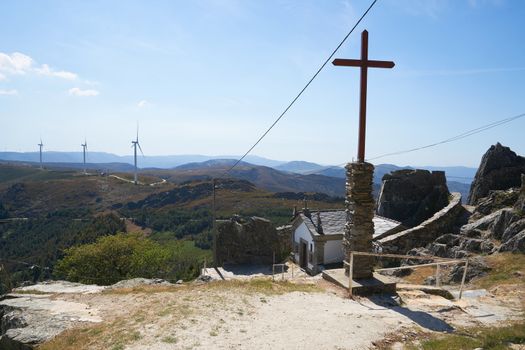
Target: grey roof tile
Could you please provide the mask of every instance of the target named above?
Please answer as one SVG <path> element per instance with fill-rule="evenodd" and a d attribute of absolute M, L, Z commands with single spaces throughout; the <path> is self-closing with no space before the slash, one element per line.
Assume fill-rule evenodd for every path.
<path fill-rule="evenodd" d="M 346 210 L 322 210 L 320 211 L 315 211 L 311 212 L 311 219 L 302 213 L 299 214 L 300 217 L 310 231 L 315 235 L 320 235 L 317 231 L 317 213 L 319 212 L 322 227 L 324 235 L 344 235 L 344 229 L 346 222 Z M 375 215 L 373 219 L 374 225 L 374 237 L 378 236 L 384 233 L 400 226 L 400 222 L 377 215 Z"/>

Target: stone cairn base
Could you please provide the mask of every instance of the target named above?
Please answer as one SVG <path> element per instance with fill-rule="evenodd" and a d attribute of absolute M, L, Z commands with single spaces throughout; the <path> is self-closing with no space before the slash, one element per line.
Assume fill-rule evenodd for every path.
<path fill-rule="evenodd" d="M 345 234 L 343 240 L 343 246 L 345 250 L 346 259 L 348 259 L 350 251 L 369 252 L 373 251 L 372 241 L 374 229 L 373 219 L 374 215 L 374 201 L 372 193 L 372 188 L 374 167 L 372 164 L 364 162 L 363 163 L 355 162 L 346 164 L 346 202 L 345 200 L 347 220 L 345 227 Z M 359 279 L 372 278 L 373 274 L 373 270 L 374 258 L 365 256 L 354 256 L 353 261 L 353 279 Z M 345 272 L 348 276 L 348 266 L 345 266 Z"/>

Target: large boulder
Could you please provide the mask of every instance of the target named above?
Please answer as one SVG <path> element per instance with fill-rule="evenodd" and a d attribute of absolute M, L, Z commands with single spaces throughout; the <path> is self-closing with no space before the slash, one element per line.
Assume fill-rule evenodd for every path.
<path fill-rule="evenodd" d="M 519 187 L 521 184 L 521 175 L 525 173 L 525 158 L 518 155 L 509 148 L 498 143 L 492 146 L 483 156 L 474 180 L 471 186 L 468 203 L 475 206 L 480 199 L 487 196 L 491 190 L 506 190 L 513 187 Z"/>
<path fill-rule="evenodd" d="M 404 226 L 412 227 L 417 225 L 429 218 L 435 213 L 446 206 L 449 201 L 449 193 L 446 182 L 445 173 L 441 171 L 434 171 L 405 169 L 392 172 L 383 176 L 383 180 L 378 202 L 378 206 L 377 211 L 379 215 L 402 222 Z"/>

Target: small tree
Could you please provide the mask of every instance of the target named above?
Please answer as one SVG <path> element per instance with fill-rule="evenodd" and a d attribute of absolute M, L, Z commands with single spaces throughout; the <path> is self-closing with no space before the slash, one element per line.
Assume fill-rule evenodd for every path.
<path fill-rule="evenodd" d="M 118 235 L 101 237 L 94 243 L 70 248 L 65 251 L 66 256 L 55 265 L 55 275 L 60 278 L 83 283 L 111 284 L 123 279 L 138 277 L 152 278 L 166 275 L 166 263 L 169 257 L 169 252 L 158 244 L 137 234 L 116 234 Z"/>
<path fill-rule="evenodd" d="M 82 245 L 67 249 L 64 258 L 55 265 L 54 273 L 56 277 L 76 282 L 101 284 L 106 285 L 114 283 L 120 280 L 138 277 L 151 278 L 161 278 L 173 280 L 183 279 L 188 280 L 196 277 L 205 258 L 209 256 L 209 251 L 202 250 L 195 247 L 192 241 L 180 241 L 172 242 L 162 245 L 138 234 L 119 234 L 112 236 L 105 236 L 98 239 L 95 243 Z"/>

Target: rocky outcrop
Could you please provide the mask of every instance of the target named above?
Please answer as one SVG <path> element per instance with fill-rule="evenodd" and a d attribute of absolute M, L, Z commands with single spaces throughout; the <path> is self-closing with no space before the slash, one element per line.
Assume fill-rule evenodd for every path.
<path fill-rule="evenodd" d="M 74 285 L 67 282 L 58 281 L 56 282 L 26 287 L 22 289 L 16 289 L 13 294 L 6 295 L 0 302 L 0 350 L 26 350 L 31 349 L 52 338 L 65 330 L 83 324 L 97 323 L 103 321 L 98 315 L 98 310 L 82 303 L 55 299 L 51 293 L 41 292 L 43 290 L 51 290 L 55 293 L 87 293 L 100 292 L 100 287 L 89 288 L 91 286 Z M 31 291 L 39 292 L 39 294 L 26 294 Z M 24 294 L 16 294 L 22 290 Z"/>
<path fill-rule="evenodd" d="M 450 202 L 447 206 L 436 213 L 429 219 L 417 226 L 412 228 L 381 239 L 378 242 L 381 246 L 384 252 L 403 254 L 414 248 L 420 247 L 424 247 L 428 244 L 434 242 L 439 237 L 446 233 L 459 231 L 457 227 L 466 222 L 465 211 L 461 203 L 461 195 L 458 193 L 453 193 Z"/>
<path fill-rule="evenodd" d="M 445 173 L 441 171 L 434 171 L 405 169 L 392 172 L 383 176 L 382 186 L 379 197 L 377 211 L 379 215 L 399 221 L 409 228 L 417 225 L 429 218 L 448 204 L 449 198 L 449 193 L 446 182 Z"/>
<path fill-rule="evenodd" d="M 459 234 L 446 234 L 438 238 L 427 247 L 436 255 L 445 257 L 458 258 L 465 256 L 469 253 L 486 253 L 488 254 L 500 251 L 525 252 L 525 247 L 521 233 L 525 231 L 525 216 L 520 212 L 511 207 L 509 208 L 504 208 L 462 226 Z M 447 247 L 441 247 L 444 243 Z M 444 255 L 441 251 L 445 251 Z"/>
<path fill-rule="evenodd" d="M 518 199 L 519 193 L 519 188 L 511 188 L 506 190 L 498 190 L 490 191 L 488 196 L 485 197 L 478 200 L 478 202 L 470 219 L 472 221 L 474 221 L 501 209 L 511 207 L 515 204 Z"/>
<path fill-rule="evenodd" d="M 506 242 L 500 246 L 499 251 L 502 252 L 508 251 L 513 252 L 518 252 L 525 253 L 525 230 L 524 230 L 514 236 Z"/>
<path fill-rule="evenodd" d="M 504 243 L 525 229 L 525 219 L 522 214 L 511 208 L 504 208 L 466 225 L 461 228 L 461 234 L 468 237 L 499 240 Z"/>
<path fill-rule="evenodd" d="M 525 174 L 521 174 L 521 187 L 519 196 L 514 206 L 515 209 L 523 214 L 525 214 Z"/>
<path fill-rule="evenodd" d="M 283 245 L 289 244 L 290 238 L 283 239 L 277 232 L 275 227 L 269 220 L 258 217 L 252 217 L 245 219 L 235 215 L 232 219 L 218 222 L 217 252 L 219 265 L 226 263 L 239 264 L 272 264 L 273 260 L 273 254 L 276 253 L 276 259 L 284 258 L 280 254 L 283 250 Z"/>
<path fill-rule="evenodd" d="M 472 184 L 468 200 L 468 204 L 475 206 L 480 199 L 487 196 L 491 190 L 506 190 L 513 187 L 519 187 L 521 184 L 521 175 L 525 173 L 525 158 L 518 155 L 509 148 L 498 143 L 492 146 L 483 156 L 474 180 Z"/>
<path fill-rule="evenodd" d="M 472 259 L 469 259 L 469 264 L 467 268 L 467 272 L 465 280 L 466 283 L 477 277 L 481 277 L 485 275 L 491 269 L 485 262 L 482 257 L 476 257 Z M 465 267 L 464 263 L 459 265 L 455 265 L 450 272 L 447 277 L 444 281 L 446 284 L 451 283 L 461 283 L 463 276 Z"/>

